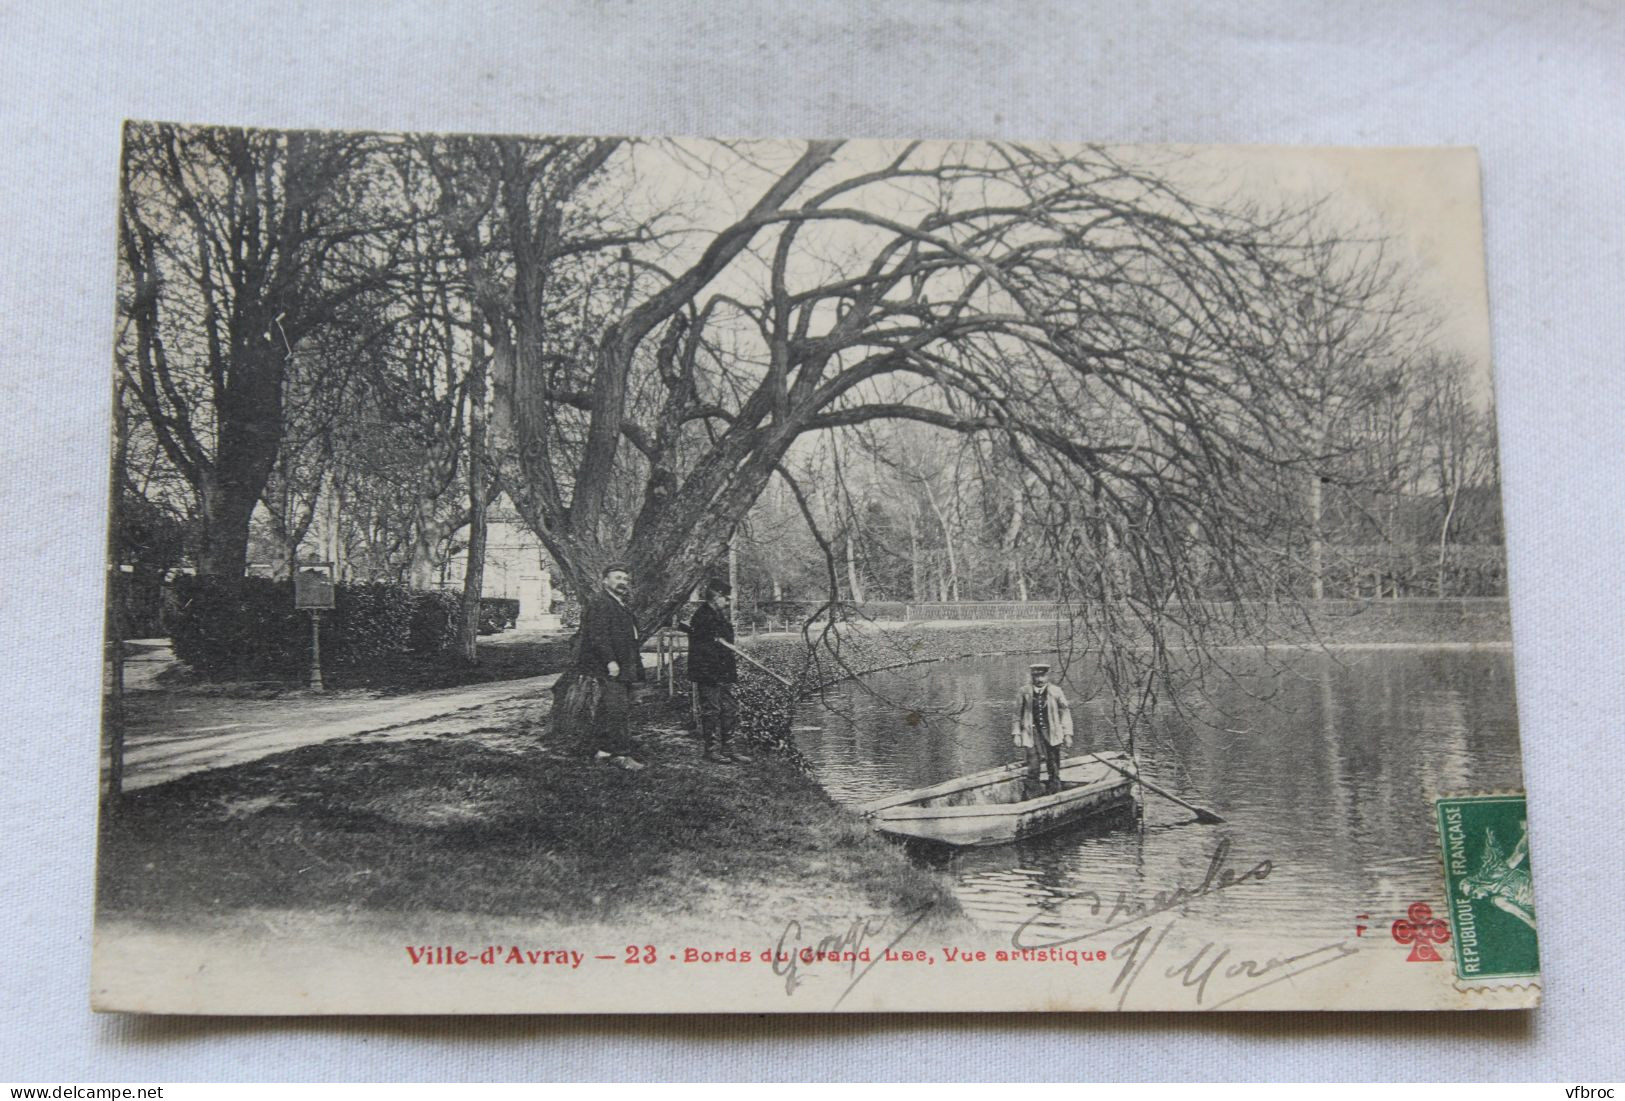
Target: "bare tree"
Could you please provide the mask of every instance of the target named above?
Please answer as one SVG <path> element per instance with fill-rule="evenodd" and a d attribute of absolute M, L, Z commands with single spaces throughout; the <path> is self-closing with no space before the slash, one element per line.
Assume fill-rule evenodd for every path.
<path fill-rule="evenodd" d="M 1178 575 L 1195 541 L 1207 547 L 1218 579 L 1249 593 L 1282 571 L 1265 548 L 1281 546 L 1288 515 L 1258 517 L 1257 497 L 1314 456 L 1313 391 L 1287 346 L 1303 296 L 1318 294 L 1304 221 L 1209 206 L 1183 195 L 1159 172 L 1096 149 L 1081 154 L 1024 146 L 895 145 L 883 159 L 845 156 L 839 143 L 809 143 L 787 157 L 782 147 L 705 145 L 653 150 L 589 142 L 529 151 L 500 143 L 479 154 L 498 174 L 485 193 L 510 232 L 511 282 L 493 278 L 490 253 L 471 236 L 464 252 L 496 294 L 483 307 L 512 327 L 497 361 L 512 363 L 511 429 L 519 454 L 517 504 L 579 591 L 590 587 L 608 556 L 628 554 L 637 577 L 640 622 L 657 625 L 724 554 L 730 532 L 806 434 L 883 421 L 915 421 L 959 434 L 994 433 L 1123 581 L 1158 613 L 1189 593 Z M 747 206 L 720 226 L 689 225 L 683 248 L 637 224 L 611 227 L 592 215 L 595 185 L 637 172 L 639 156 L 665 157 L 664 165 L 761 179 Z M 542 329 L 567 301 L 579 304 L 570 348 Z M 628 528 L 614 521 L 612 503 L 641 483 Z M 628 243 L 619 263 L 603 257 L 611 241 Z"/>
<path fill-rule="evenodd" d="M 1373 481 L 1372 449 L 1384 441 L 1369 432 L 1372 408 L 1381 406 L 1393 380 L 1405 376 L 1408 360 L 1425 342 L 1425 317 L 1404 295 L 1405 283 L 1384 256 L 1384 242 L 1373 235 L 1336 235 L 1316 226 L 1310 228 L 1302 262 L 1312 277 L 1297 305 L 1297 324 L 1287 335 L 1310 393 L 1310 455 L 1305 467 L 1308 590 L 1312 600 L 1325 597 L 1329 547 L 1328 491 L 1339 492 L 1343 498 L 1384 488 Z"/>
<path fill-rule="evenodd" d="M 208 535 L 201 559 L 210 573 L 241 572 L 247 522 L 288 443 L 347 498 L 351 527 L 377 562 L 411 559 L 413 577 L 481 510 L 475 487 L 485 466 L 581 595 L 612 555 L 633 563 L 638 621 L 653 631 L 721 561 L 752 506 L 775 480 L 789 492 L 824 558 L 831 604 L 877 583 L 865 537 L 890 525 L 881 497 L 858 501 L 852 456 L 842 455 L 837 532 L 821 532 L 801 458 L 819 437 L 907 425 L 951 443 L 952 468 L 916 480 L 918 508 L 903 508 L 893 541 L 908 541 L 910 596 L 927 586 L 926 545 L 940 542 L 942 595 L 1029 591 L 1026 551 L 1046 556 L 1048 589 L 1089 601 L 1104 639 L 1201 628 L 1215 599 L 1293 600 L 1306 556 L 1316 592 L 1323 591 L 1328 485 L 1358 501 L 1360 419 L 1391 362 L 1395 273 L 1373 251 L 1324 233 L 1312 215 L 1211 204 L 1180 188 L 1177 157 L 1142 162 L 1108 150 L 1002 144 L 634 143 L 613 139 L 422 138 L 405 141 L 151 127 L 130 132 L 121 241 L 131 330 L 120 363 L 164 453 L 195 489 Z M 384 363 L 344 422 L 369 428 L 364 448 L 326 432 L 288 432 L 288 361 L 345 319 L 379 321 Z M 281 521 L 292 538 L 300 517 L 287 507 Z M 464 608 L 479 578 L 472 552 Z"/>
<path fill-rule="evenodd" d="M 1495 485 L 1498 479 L 1493 420 L 1487 412 L 1477 408 L 1467 394 L 1465 379 L 1470 365 L 1459 356 L 1432 359 L 1423 377 L 1420 411 L 1429 462 L 1430 489 L 1438 503 L 1434 595 L 1441 598 L 1447 595 L 1447 570 L 1451 533 L 1464 492 Z"/>
<path fill-rule="evenodd" d="M 392 218 L 382 210 L 382 185 L 366 168 L 374 140 L 366 136 L 129 124 L 125 133 L 120 221 L 121 310 L 134 323 L 117 360 L 168 458 L 197 494 L 202 533 L 198 570 L 228 580 L 244 573 L 249 523 L 277 459 L 285 425 L 284 385 L 292 351 L 361 297 L 380 288 L 390 257 Z"/>

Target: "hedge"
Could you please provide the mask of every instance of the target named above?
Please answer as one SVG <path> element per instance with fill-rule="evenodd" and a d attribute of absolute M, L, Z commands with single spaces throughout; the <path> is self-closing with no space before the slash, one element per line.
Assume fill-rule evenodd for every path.
<path fill-rule="evenodd" d="M 450 591 L 429 591 L 405 589 L 417 598 L 411 624 L 409 650 L 414 653 L 433 654 L 455 645 L 462 613 L 460 594 Z"/>
<path fill-rule="evenodd" d="M 308 613 L 294 609 L 290 581 L 251 577 L 232 582 L 216 578 L 184 576 L 175 580 L 177 604 L 170 635 L 175 656 L 202 674 L 249 671 L 282 674 L 303 671 L 309 660 L 310 623 Z M 341 583 L 336 587 L 335 608 L 322 614 L 322 664 L 334 667 L 357 666 L 400 654 L 434 656 L 456 645 L 460 604 L 456 593 L 418 590 L 387 582 Z"/>

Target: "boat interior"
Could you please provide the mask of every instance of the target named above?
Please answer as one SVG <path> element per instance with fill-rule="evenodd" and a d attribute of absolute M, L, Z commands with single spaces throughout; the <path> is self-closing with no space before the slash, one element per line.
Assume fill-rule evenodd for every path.
<path fill-rule="evenodd" d="M 927 808 L 986 805 L 1015 804 L 1051 794 L 1042 783 L 1034 783 L 1024 776 L 998 781 L 957 790 L 949 793 L 919 800 L 910 805 Z M 1075 782 L 1063 782 L 1061 790 L 1068 790 L 1088 785 Z"/>

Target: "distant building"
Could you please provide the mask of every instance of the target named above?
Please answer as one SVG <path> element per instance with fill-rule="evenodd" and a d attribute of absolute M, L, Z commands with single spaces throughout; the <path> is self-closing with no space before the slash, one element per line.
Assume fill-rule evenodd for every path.
<path fill-rule="evenodd" d="M 554 609 L 555 593 L 551 560 L 540 541 L 513 510 L 502 502 L 487 511 L 487 538 L 482 593 L 486 597 L 517 599 L 520 605 L 517 628 L 558 629 L 562 624 Z M 466 551 L 450 558 L 443 573 L 449 588 L 458 587 L 466 568 Z"/>

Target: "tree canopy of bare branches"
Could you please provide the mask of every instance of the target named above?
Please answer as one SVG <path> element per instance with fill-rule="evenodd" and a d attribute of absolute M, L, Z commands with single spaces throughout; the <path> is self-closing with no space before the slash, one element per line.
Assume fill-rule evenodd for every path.
<path fill-rule="evenodd" d="M 119 371 L 157 450 L 194 491 L 204 534 L 198 569 L 223 576 L 242 573 L 249 517 L 264 504 L 294 546 L 317 494 L 349 494 L 414 577 L 501 491 L 580 594 L 612 557 L 632 563 L 640 621 L 652 630 L 716 567 L 771 485 L 775 524 L 806 522 L 833 601 L 860 597 L 888 545 L 908 544 L 907 565 L 880 588 L 961 598 L 980 569 L 1021 599 L 1033 589 L 1115 610 L 1105 636 L 1201 625 L 1214 602 L 1262 604 L 1322 593 L 1337 529 L 1363 524 L 1390 541 L 1403 495 L 1432 494 L 1447 505 L 1431 535 L 1442 563 L 1460 502 L 1494 473 L 1484 414 L 1440 373 L 1425 314 L 1376 235 L 1342 226 L 1311 204 L 1214 199 L 1179 154 L 1012 143 L 737 142 L 291 134 L 133 125 L 126 136 Z"/>

